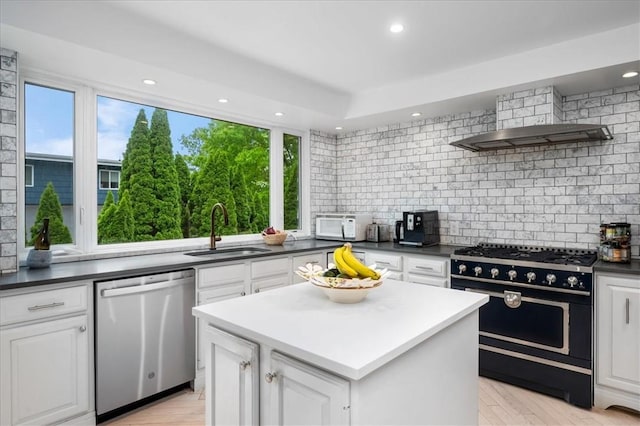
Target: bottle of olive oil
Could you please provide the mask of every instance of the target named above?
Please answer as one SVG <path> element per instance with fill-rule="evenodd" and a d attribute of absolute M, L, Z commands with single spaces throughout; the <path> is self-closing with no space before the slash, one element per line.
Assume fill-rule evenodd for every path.
<path fill-rule="evenodd" d="M 49 218 L 43 218 L 43 226 L 39 232 L 34 242 L 34 250 L 49 250 L 50 246 L 49 235 L 49 229 L 48 231 L 49 223 Z"/>

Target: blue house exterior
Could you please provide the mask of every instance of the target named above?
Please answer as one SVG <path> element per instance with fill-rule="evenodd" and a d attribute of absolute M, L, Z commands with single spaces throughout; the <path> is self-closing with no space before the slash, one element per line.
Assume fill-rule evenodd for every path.
<path fill-rule="evenodd" d="M 27 153 L 25 160 L 25 218 L 26 228 L 29 229 L 34 222 L 41 195 L 48 183 L 52 183 L 62 206 L 64 222 L 69 229 L 74 234 L 73 183 L 73 157 L 66 156 L 42 154 L 33 154 Z M 104 203 L 107 193 L 111 190 L 117 203 L 121 162 L 112 160 L 98 160 L 97 180 L 96 185 L 97 192 L 98 212 Z"/>

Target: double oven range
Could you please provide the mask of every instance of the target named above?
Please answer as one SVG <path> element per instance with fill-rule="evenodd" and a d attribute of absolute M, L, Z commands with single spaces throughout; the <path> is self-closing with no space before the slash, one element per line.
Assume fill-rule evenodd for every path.
<path fill-rule="evenodd" d="M 597 259 L 597 251 L 487 244 L 457 249 L 451 257 L 451 288 L 488 294 L 491 300 L 480 309 L 479 366 L 482 375 L 562 398 L 572 404 L 583 407 L 591 407 L 593 399 L 592 371 L 593 301 L 593 265 Z"/>

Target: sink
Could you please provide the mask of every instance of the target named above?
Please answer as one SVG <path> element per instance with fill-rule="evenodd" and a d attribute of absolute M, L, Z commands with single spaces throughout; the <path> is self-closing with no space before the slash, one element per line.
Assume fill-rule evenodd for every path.
<path fill-rule="evenodd" d="M 216 249 L 208 249 L 184 253 L 185 254 L 191 256 L 202 256 L 214 258 L 234 257 L 245 256 L 260 253 L 268 252 L 272 251 L 266 248 L 254 247 L 247 247 L 220 248 Z"/>

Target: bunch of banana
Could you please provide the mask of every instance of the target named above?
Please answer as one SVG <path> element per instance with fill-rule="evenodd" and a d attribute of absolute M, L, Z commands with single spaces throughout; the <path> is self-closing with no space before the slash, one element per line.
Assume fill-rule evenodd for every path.
<path fill-rule="evenodd" d="M 371 278 L 375 280 L 380 279 L 380 274 L 374 270 L 361 263 L 353 254 L 351 250 L 351 243 L 346 243 L 345 245 L 339 248 L 334 251 L 334 262 L 341 273 L 347 275 L 352 278 Z"/>

